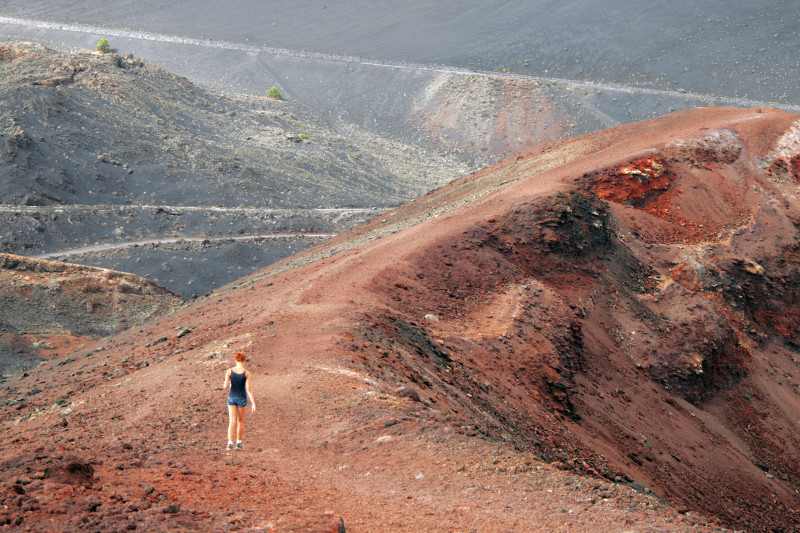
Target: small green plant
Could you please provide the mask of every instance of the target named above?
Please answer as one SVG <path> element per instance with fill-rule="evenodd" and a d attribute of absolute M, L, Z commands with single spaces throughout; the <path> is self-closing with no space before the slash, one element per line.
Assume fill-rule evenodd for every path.
<path fill-rule="evenodd" d="M 267 92 L 267 96 L 270 98 L 277 100 L 284 100 L 284 98 L 282 94 L 276 86 L 272 86 Z"/>
<path fill-rule="evenodd" d="M 101 38 L 98 42 L 96 46 L 96 50 L 104 54 L 112 52 L 111 51 L 110 44 L 108 40 L 105 38 Z"/>
<path fill-rule="evenodd" d="M 305 140 L 310 140 L 310 136 L 308 134 L 304 133 L 300 133 L 299 135 L 298 133 L 298 137 Z"/>

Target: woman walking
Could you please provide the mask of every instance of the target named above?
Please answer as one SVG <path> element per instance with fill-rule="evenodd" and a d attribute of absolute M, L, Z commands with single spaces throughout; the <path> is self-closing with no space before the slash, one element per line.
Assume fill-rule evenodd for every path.
<path fill-rule="evenodd" d="M 243 445 L 242 441 L 243 437 L 245 409 L 249 398 L 252 412 L 256 412 L 256 405 L 253 397 L 251 385 L 251 373 L 244 368 L 248 357 L 242 352 L 236 352 L 235 357 L 236 365 L 226 371 L 223 390 L 230 386 L 230 390 L 227 402 L 229 414 L 228 439 L 227 450 L 232 450 L 234 446 L 234 436 L 236 436 L 235 449 L 242 449 Z"/>

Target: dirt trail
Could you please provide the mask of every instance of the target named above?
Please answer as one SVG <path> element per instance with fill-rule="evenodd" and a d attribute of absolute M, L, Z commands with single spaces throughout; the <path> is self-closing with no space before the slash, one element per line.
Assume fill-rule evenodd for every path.
<path fill-rule="evenodd" d="M 94 252 L 142 246 L 185 242 L 226 241 L 230 240 L 235 241 L 260 240 L 291 238 L 330 238 L 334 234 L 300 233 L 280 233 L 278 234 L 252 235 L 242 236 L 212 237 L 184 237 L 168 239 L 161 239 L 119 242 L 95 245 L 72 249 L 62 250 L 56 252 L 34 256 L 33 257 L 39 259 L 45 259 L 58 257 L 61 258 Z"/>

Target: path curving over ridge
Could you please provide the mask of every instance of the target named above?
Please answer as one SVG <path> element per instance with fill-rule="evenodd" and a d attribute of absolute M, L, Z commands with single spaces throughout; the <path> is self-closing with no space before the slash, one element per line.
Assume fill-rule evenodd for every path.
<path fill-rule="evenodd" d="M 75 352 L 62 367 L 50 362 L 5 385 L 7 394 L 26 399 L 23 408 L 0 407 L 6 438 L 0 457 L 12 478 L 59 462 L 67 442 L 89 464 L 100 441 L 108 452 L 86 491 L 101 502 L 93 524 L 107 524 L 134 500 L 143 502 L 136 519 L 152 526 L 174 511 L 174 523 L 201 528 L 234 520 L 243 527 L 294 527 L 320 516 L 365 530 L 384 527 L 521 530 L 609 530 L 712 531 L 718 524 L 753 530 L 796 529 L 799 436 L 793 421 L 800 406 L 800 370 L 796 361 L 799 290 L 797 275 L 799 116 L 773 110 L 718 108 L 681 113 L 531 149 L 193 302 L 181 311 L 104 341 L 92 351 Z M 260 407 L 251 420 L 247 455 L 224 453 L 222 398 L 213 391 L 232 354 L 240 349 L 250 353 Z M 244 486 L 247 495 L 230 519 L 221 516 L 218 503 Z M 234 490 L 219 471 L 240 464 L 248 471 Z M 29 494 L 49 502 L 48 484 L 33 484 Z M 33 443 L 54 448 L 43 456 L 22 454 Z M 53 411 L 54 399 L 68 391 L 66 404 Z M 36 510 L 28 519 L 35 524 L 46 515 Z M 26 397 L 44 379 L 50 386 Z M 178 390 L 160 386 L 174 377 Z M 141 483 L 155 485 L 144 497 Z"/>

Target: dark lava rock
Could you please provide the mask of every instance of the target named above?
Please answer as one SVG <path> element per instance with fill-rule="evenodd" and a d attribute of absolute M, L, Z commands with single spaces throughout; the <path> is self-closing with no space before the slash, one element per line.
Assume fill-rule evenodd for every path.
<path fill-rule="evenodd" d="M 163 513 L 168 514 L 174 514 L 180 512 L 181 508 L 179 504 L 172 503 L 163 508 Z"/>
<path fill-rule="evenodd" d="M 416 402 L 421 402 L 421 398 L 418 391 L 408 386 L 402 386 L 397 388 L 395 392 L 398 396 L 406 398 Z"/>
<path fill-rule="evenodd" d="M 45 478 L 57 483 L 76 485 L 91 486 L 95 480 L 94 475 L 94 468 L 91 464 L 76 456 L 72 455 L 65 455 L 60 463 L 46 468 L 45 471 Z"/>

